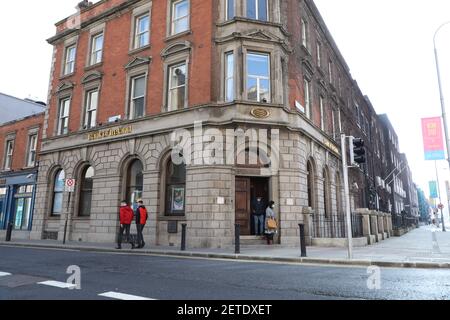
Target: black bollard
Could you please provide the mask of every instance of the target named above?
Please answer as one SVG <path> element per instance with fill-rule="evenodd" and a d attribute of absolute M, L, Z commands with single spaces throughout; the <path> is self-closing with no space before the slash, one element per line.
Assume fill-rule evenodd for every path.
<path fill-rule="evenodd" d="M 304 224 L 299 224 L 300 230 L 300 237 L 301 253 L 301 257 L 307 257 L 306 244 L 305 228 Z"/>
<path fill-rule="evenodd" d="M 187 224 L 182 224 L 182 232 L 181 247 L 181 251 L 186 251 L 186 236 L 187 228 Z"/>
<path fill-rule="evenodd" d="M 6 242 L 10 242 L 11 241 L 13 226 L 14 225 L 10 222 L 8 225 L 7 229 L 6 238 Z"/>
<path fill-rule="evenodd" d="M 240 226 L 239 224 L 235 224 L 235 254 L 240 254 Z"/>

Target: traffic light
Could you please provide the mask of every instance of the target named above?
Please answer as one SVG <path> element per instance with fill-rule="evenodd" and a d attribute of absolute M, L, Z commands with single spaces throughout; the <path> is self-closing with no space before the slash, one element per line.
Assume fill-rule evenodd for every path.
<path fill-rule="evenodd" d="M 350 147 L 350 155 L 351 163 L 352 165 L 356 164 L 361 165 L 359 164 L 364 164 L 366 161 L 366 152 L 364 146 L 364 140 L 359 138 L 353 138 L 353 137 L 349 140 L 351 140 Z"/>

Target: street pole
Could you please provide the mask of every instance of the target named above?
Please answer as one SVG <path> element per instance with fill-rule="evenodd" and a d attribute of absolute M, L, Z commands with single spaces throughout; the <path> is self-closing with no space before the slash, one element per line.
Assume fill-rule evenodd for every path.
<path fill-rule="evenodd" d="M 439 198 L 439 207 L 442 203 L 442 199 L 440 189 L 439 175 L 438 174 L 437 161 L 435 161 L 436 176 L 437 182 L 437 186 Z M 443 209 L 444 208 L 440 207 L 441 214 L 441 218 L 443 226 L 443 232 L 446 232 L 445 226 L 444 222 Z"/>
<path fill-rule="evenodd" d="M 436 43 L 436 37 L 438 33 L 442 28 L 450 23 L 450 21 L 447 21 L 440 26 L 436 31 L 433 38 L 434 50 L 436 66 L 437 72 L 440 97 L 442 113 L 442 117 L 444 124 L 445 139 L 447 152 L 447 161 L 450 170 L 450 154 L 448 129 L 446 112 L 445 103 L 442 85 L 440 69 L 439 64 L 439 58 Z M 441 208 L 442 224 L 442 231 L 446 233 L 445 223 L 442 209 Z"/>
<path fill-rule="evenodd" d="M 346 140 L 346 135 L 341 133 L 341 145 L 342 161 L 344 181 L 344 190 L 345 194 L 346 212 L 347 223 L 348 249 L 348 259 L 352 259 L 353 254 L 352 253 L 352 233 L 351 218 L 350 199 L 349 188 L 348 167 L 347 163 Z"/>

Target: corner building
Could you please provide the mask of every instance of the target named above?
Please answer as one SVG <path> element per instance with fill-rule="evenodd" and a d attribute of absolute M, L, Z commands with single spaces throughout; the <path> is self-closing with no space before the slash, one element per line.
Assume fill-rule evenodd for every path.
<path fill-rule="evenodd" d="M 252 199 L 259 196 L 276 202 L 280 229 L 275 241 L 281 244 L 294 245 L 298 243 L 298 223 L 308 223 L 308 240 L 312 238 L 311 216 L 331 218 L 343 214 L 343 179 L 341 174 L 339 136 L 342 129 L 341 108 L 351 118 L 357 104 L 367 101 L 360 92 L 313 2 L 293 0 L 104 0 L 93 4 L 82 2 L 77 15 L 58 22 L 56 35 L 47 41 L 54 47 L 49 94 L 41 152 L 34 222 L 31 239 L 62 239 L 66 219 L 70 241 L 114 242 L 118 229 L 118 205 L 123 198 L 132 201 L 142 197 L 149 212 L 149 222 L 144 235 L 150 245 L 180 245 L 182 224 L 187 224 L 187 247 L 224 247 L 233 245 L 235 223 L 240 223 L 242 236 L 249 243 L 258 243 L 251 217 Z M 172 162 L 171 134 L 179 128 L 192 134 L 192 149 L 194 154 L 210 143 L 209 135 L 213 132 L 227 136 L 227 130 L 267 130 L 269 139 L 267 154 L 273 161 L 269 164 L 237 164 L 228 162 L 176 164 Z M 77 178 L 76 191 L 70 196 L 60 188 L 66 178 Z M 352 209 L 360 208 L 363 204 L 358 190 L 352 196 Z M 197 121 L 202 121 L 203 137 L 195 134 Z M 216 157 L 228 158 L 226 144 Z"/>

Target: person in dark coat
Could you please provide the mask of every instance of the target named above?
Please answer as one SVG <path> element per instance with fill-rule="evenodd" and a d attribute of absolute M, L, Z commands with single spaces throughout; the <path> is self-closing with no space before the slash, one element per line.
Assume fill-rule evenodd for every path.
<path fill-rule="evenodd" d="M 119 212 L 120 218 L 120 229 L 118 239 L 118 245 L 116 249 L 120 250 L 121 248 L 122 250 L 122 243 L 123 235 L 124 231 L 128 240 L 130 239 L 130 230 L 131 224 L 133 220 L 134 214 L 132 209 L 127 202 L 125 200 L 121 202 L 120 213 Z M 133 250 L 135 246 L 133 242 L 131 242 L 132 248 Z"/>
<path fill-rule="evenodd" d="M 142 248 L 146 245 L 145 244 L 143 236 L 143 229 L 144 229 L 147 222 L 148 217 L 148 213 L 144 205 L 142 200 L 138 200 L 138 207 L 136 210 L 135 214 L 137 231 L 137 235 L 138 249 Z"/>
<path fill-rule="evenodd" d="M 263 198 L 262 197 L 258 197 L 253 200 L 252 205 L 254 225 L 255 231 L 255 235 L 263 235 L 264 231 L 265 222 L 266 206 L 266 205 Z"/>

